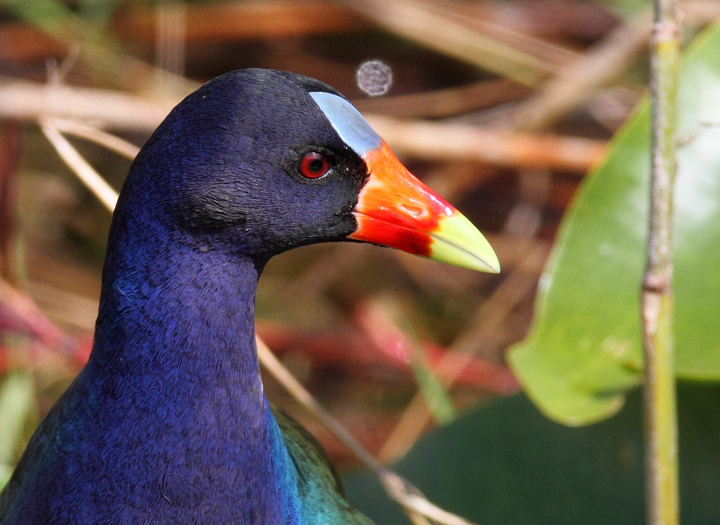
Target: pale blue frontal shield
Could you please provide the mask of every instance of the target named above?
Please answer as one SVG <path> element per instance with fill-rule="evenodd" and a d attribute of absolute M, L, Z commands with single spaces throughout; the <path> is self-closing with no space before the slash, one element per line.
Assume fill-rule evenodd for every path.
<path fill-rule="evenodd" d="M 379 148 L 382 143 L 382 139 L 371 127 L 355 107 L 343 98 L 327 92 L 311 92 L 310 95 L 326 116 L 342 140 L 362 157 L 368 152 Z"/>

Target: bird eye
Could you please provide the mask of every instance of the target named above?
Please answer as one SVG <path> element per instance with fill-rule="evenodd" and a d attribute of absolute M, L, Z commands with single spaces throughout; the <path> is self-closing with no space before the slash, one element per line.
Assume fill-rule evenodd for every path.
<path fill-rule="evenodd" d="M 326 174 L 330 167 L 329 159 L 323 154 L 316 152 L 308 152 L 300 160 L 298 168 L 299 173 L 303 176 L 310 179 L 316 179 Z"/>

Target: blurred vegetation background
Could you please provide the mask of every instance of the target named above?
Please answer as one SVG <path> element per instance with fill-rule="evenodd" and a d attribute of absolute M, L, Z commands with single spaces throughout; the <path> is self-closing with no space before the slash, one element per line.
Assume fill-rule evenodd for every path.
<path fill-rule="evenodd" d="M 641 410 L 635 392 L 619 416 L 582 430 L 562 427 L 541 415 L 521 392 L 520 380 L 544 414 L 567 425 L 596 421 L 620 411 L 627 391 L 638 384 L 641 365 L 615 330 L 635 329 L 634 309 L 598 313 L 588 329 L 573 313 L 583 309 L 576 304 L 557 309 L 551 346 L 540 336 L 515 349 L 514 373 L 506 366 L 505 353 L 529 333 L 539 280 L 560 225 L 588 172 L 598 165 L 585 218 L 611 237 L 627 223 L 641 233 L 622 242 L 643 254 L 643 215 L 615 213 L 638 208 L 637 199 L 609 203 L 646 170 L 647 144 L 638 139 L 632 166 L 641 166 L 614 187 L 601 175 L 624 163 L 627 142 L 648 133 L 640 124 L 607 146 L 646 93 L 650 5 L 646 0 L 193 0 L 0 0 L 0 486 L 4 483 L 38 422 L 82 367 L 90 351 L 110 214 L 60 158 L 37 124 L 49 118 L 113 188 L 119 189 L 131 160 L 97 142 L 99 128 L 140 146 L 172 106 L 204 81 L 230 70 L 248 67 L 283 69 L 318 78 L 350 97 L 413 173 L 453 203 L 487 235 L 504 268 L 499 276 L 475 273 L 372 246 L 341 244 L 306 247 L 278 257 L 266 267 L 257 299 L 258 334 L 312 393 L 384 462 L 393 462 L 434 501 L 481 523 L 639 523 L 643 515 Z M 720 427 L 717 388 L 694 384 L 680 389 L 683 520 L 688 523 L 720 523 L 720 460 L 716 444 Z M 596 232 L 590 237 L 617 265 L 598 263 L 610 273 L 598 275 L 581 227 L 563 236 L 586 256 L 560 260 L 545 276 L 543 290 L 564 279 L 554 273 L 566 261 L 574 273 L 563 293 L 589 305 L 629 304 L 640 290 L 626 284 L 624 259 Z M 358 466 L 357 459 L 268 377 L 267 395 L 317 435 L 343 473 Z M 708 45 L 699 52 L 711 75 L 695 77 L 686 97 L 689 105 L 702 90 L 709 106 L 697 105 L 683 136 L 691 142 L 699 121 L 713 127 L 712 101 L 717 101 L 718 48 Z M 372 476 L 348 476 L 349 497 L 379 523 L 399 523 L 403 518 L 384 502 Z M 712 210 L 696 220 L 709 225 L 720 207 L 716 189 L 718 136 L 711 133 L 694 156 L 706 159 L 702 189 Z M 687 42 L 720 18 L 717 0 L 681 1 Z M 368 60 L 379 60 L 392 71 L 392 83 L 384 96 L 370 97 L 358 86 L 357 69 Z M 717 308 L 701 303 L 703 324 L 689 330 L 713 335 L 694 344 L 717 356 Z M 692 260 L 684 280 L 694 283 L 718 238 L 714 228 L 700 230 L 709 246 Z M 581 363 L 571 360 L 595 343 L 617 358 L 613 372 L 593 354 Z M 572 358 L 562 363 L 527 357 L 529 347 L 560 349 Z M 688 377 L 717 380 L 720 364 L 703 360 Z M 596 298 L 616 277 L 627 294 Z M 586 386 L 593 403 L 566 402 Z M 608 217 L 621 217 L 616 223 L 596 222 L 597 205 Z M 707 277 L 717 288 L 720 278 L 715 261 Z M 555 336 L 573 332 L 581 334 L 571 342 Z M 570 385 L 558 395 L 555 386 Z"/>

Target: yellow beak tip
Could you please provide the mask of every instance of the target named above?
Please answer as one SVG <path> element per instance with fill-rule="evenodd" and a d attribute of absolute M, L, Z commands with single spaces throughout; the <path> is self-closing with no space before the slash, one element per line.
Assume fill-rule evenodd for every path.
<path fill-rule="evenodd" d="M 486 239 L 468 219 L 457 211 L 450 216 L 443 218 L 440 222 L 436 231 L 431 234 L 433 241 L 430 258 L 469 269 L 490 273 L 500 273 L 500 264 L 496 254 Z"/>

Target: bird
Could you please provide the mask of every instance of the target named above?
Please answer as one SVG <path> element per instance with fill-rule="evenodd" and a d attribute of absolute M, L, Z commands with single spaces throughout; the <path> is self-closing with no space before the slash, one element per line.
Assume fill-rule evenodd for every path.
<path fill-rule="evenodd" d="M 372 522 L 347 502 L 338 478 L 321 446 L 305 429 L 267 401 L 261 380 L 254 329 L 254 303 L 259 276 L 270 257 L 303 245 L 339 241 L 372 243 L 479 271 L 499 272 L 499 262 L 487 239 L 458 211 L 412 175 L 344 95 L 318 80 L 289 72 L 246 68 L 220 75 L 189 95 L 170 112 L 137 155 L 124 182 L 110 227 L 92 350 L 88 362 L 36 429 L 0 497 L 0 525 L 131 524 L 368 524 Z"/>

